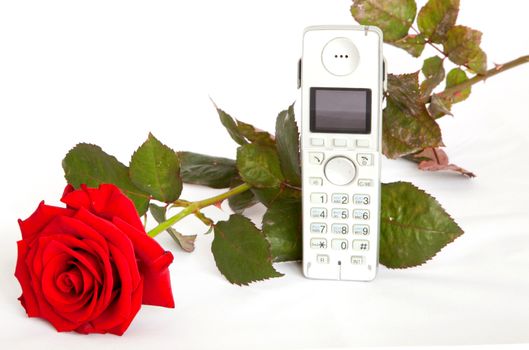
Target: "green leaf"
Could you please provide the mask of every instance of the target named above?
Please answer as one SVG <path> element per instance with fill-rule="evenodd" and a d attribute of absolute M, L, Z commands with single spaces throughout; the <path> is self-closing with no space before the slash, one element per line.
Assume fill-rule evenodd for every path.
<path fill-rule="evenodd" d="M 458 90 L 450 94 L 442 93 L 432 95 L 429 107 L 428 109 L 432 117 L 439 118 L 445 115 L 452 115 L 450 111 L 453 104 L 463 101 L 468 98 L 471 92 L 471 86 Z M 468 80 L 468 78 L 465 72 L 459 68 L 453 68 L 448 74 L 446 80 L 446 89 L 451 88 L 460 84 Z"/>
<path fill-rule="evenodd" d="M 387 107 L 384 111 L 383 134 L 383 153 L 389 158 L 396 158 L 419 151 L 427 147 L 437 147 L 443 145 L 439 126 L 429 114 L 419 95 L 418 72 L 410 74 L 396 75 L 388 74 L 388 90 Z"/>
<path fill-rule="evenodd" d="M 476 30 L 463 26 L 455 26 L 448 31 L 446 40 L 444 43 L 444 50 L 451 61 L 457 64 L 466 66 L 473 71 L 477 73 L 485 73 L 487 66 L 487 57 L 480 47 L 482 33 Z"/>
<path fill-rule="evenodd" d="M 246 209 L 258 203 L 259 201 L 251 190 L 248 190 L 228 198 L 228 203 L 231 209 L 236 213 L 240 214 Z M 240 179 L 235 179 L 230 187 L 233 188 L 243 183 Z"/>
<path fill-rule="evenodd" d="M 269 207 L 277 201 L 292 202 L 298 202 L 301 198 L 301 190 L 282 186 L 283 187 L 267 188 L 252 188 L 251 190 L 255 195 L 257 199 L 267 207 Z"/>
<path fill-rule="evenodd" d="M 426 42 L 425 37 L 421 34 L 418 35 L 410 34 L 401 39 L 391 43 L 391 44 L 404 50 L 414 57 L 420 57 L 425 47 Z"/>
<path fill-rule="evenodd" d="M 469 80 L 465 72 L 459 68 L 454 68 L 448 73 L 446 81 L 446 89 L 451 88 L 464 82 Z M 449 96 L 443 96 L 449 98 L 451 103 L 457 103 L 463 101 L 468 98 L 471 92 L 471 87 L 469 87 L 459 90 Z"/>
<path fill-rule="evenodd" d="M 246 138 L 249 141 L 253 143 L 257 143 L 262 145 L 275 147 L 275 141 L 273 136 L 267 132 L 259 129 L 250 124 L 245 123 L 241 121 L 237 120 L 237 128 L 240 134 Z"/>
<path fill-rule="evenodd" d="M 234 160 L 219 157 L 215 157 L 191 152 L 178 152 L 181 164 L 181 176 L 184 183 L 194 184 L 206 186 L 214 188 L 229 188 L 234 178 L 238 176 L 236 165 Z"/>
<path fill-rule="evenodd" d="M 238 128 L 236 123 L 234 119 L 228 114 L 219 108 L 215 106 L 219 115 L 220 120 L 222 124 L 226 129 L 233 140 L 240 145 L 248 144 L 244 136 Z"/>
<path fill-rule="evenodd" d="M 65 157 L 62 164 L 67 182 L 77 189 L 82 183 L 90 187 L 97 187 L 101 184 L 113 184 L 120 188 L 123 193 L 132 200 L 140 216 L 146 213 L 150 199 L 148 194 L 135 186 L 129 178 L 129 169 L 114 157 L 107 154 L 98 146 L 82 143 L 75 146 Z"/>
<path fill-rule="evenodd" d="M 445 76 L 445 71 L 443 65 L 443 59 L 437 56 L 433 56 L 425 60 L 423 64 L 422 71 L 426 79 L 421 83 L 420 90 L 422 99 L 425 99 L 429 97 L 435 87 L 439 85 L 443 80 Z"/>
<path fill-rule="evenodd" d="M 279 157 L 282 172 L 289 183 L 295 186 L 301 186 L 301 173 L 299 149 L 299 131 L 295 120 L 293 104 L 286 110 L 280 112 L 276 120 L 276 146 Z"/>
<path fill-rule="evenodd" d="M 175 229 L 171 227 L 166 230 L 173 239 L 184 251 L 189 252 L 193 252 L 195 248 L 196 235 L 183 235 L 175 230 Z M 156 222 L 161 223 L 166 221 L 166 216 L 167 208 L 158 206 L 152 203 L 149 206 L 150 212 Z"/>
<path fill-rule="evenodd" d="M 138 149 L 133 155 L 131 159 L 129 172 L 132 182 L 143 191 L 149 193 L 154 199 L 168 203 L 172 202 L 179 198 L 182 190 L 182 181 L 180 177 L 180 161 L 175 151 L 163 144 L 150 133 L 147 139 Z"/>
<path fill-rule="evenodd" d="M 301 207 L 301 202 L 288 202 L 278 201 L 271 205 L 263 217 L 262 226 L 263 232 L 271 246 L 271 252 L 274 262 L 293 261 L 301 260 L 302 256 L 302 238 Z"/>
<path fill-rule="evenodd" d="M 354 0 L 351 9 L 352 15 L 357 22 L 363 25 L 373 25 L 378 27 L 384 32 L 384 41 L 390 43 L 398 40 L 406 36 L 415 18 L 417 7 L 415 0 Z"/>
<path fill-rule="evenodd" d="M 462 230 L 433 197 L 408 182 L 397 182 L 383 185 L 382 191 L 381 226 L 380 251 L 380 262 L 390 268 L 405 268 L 420 265 L 431 259 L 444 247 L 463 234 Z"/>
<path fill-rule="evenodd" d="M 273 148 L 256 144 L 248 144 L 238 148 L 236 164 L 240 175 L 244 181 L 252 186 L 259 187 L 279 187 L 284 180 L 280 167 L 278 155 L 275 149 Z"/>
<path fill-rule="evenodd" d="M 458 15 L 460 2 L 459 0 L 429 0 L 425 6 L 420 10 L 417 19 L 419 30 L 434 43 L 442 43 L 446 38 L 447 33 L 455 24 Z"/>
<path fill-rule="evenodd" d="M 217 266 L 220 271 L 231 283 L 239 285 L 247 285 L 252 282 L 282 276 L 282 274 L 273 269 L 270 252 L 270 247 L 262 232 L 258 230 L 252 222 L 245 217 L 238 214 L 232 214 L 228 221 L 223 221 L 216 223 L 214 231 L 214 238 L 211 249 Z"/>

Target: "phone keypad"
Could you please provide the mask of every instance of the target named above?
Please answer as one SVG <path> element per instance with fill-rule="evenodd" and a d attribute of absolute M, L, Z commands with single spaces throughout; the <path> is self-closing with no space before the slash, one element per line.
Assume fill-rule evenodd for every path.
<path fill-rule="evenodd" d="M 371 172 L 362 173 L 361 168 L 373 166 L 374 162 L 374 154 L 364 151 L 356 154 L 352 160 L 360 171 L 359 175 L 350 186 L 334 187 L 337 191 L 323 192 L 323 188 L 330 184 L 323 175 L 323 166 L 329 157 L 322 152 L 309 152 L 309 163 L 320 166 L 322 170 L 321 175 L 308 178 L 309 204 L 309 215 L 310 249 L 319 252 L 315 255 L 317 264 L 337 264 L 333 254 L 343 252 L 349 256 L 345 259 L 342 254 L 337 263 L 349 262 L 353 266 L 366 266 L 369 252 L 371 248 L 371 231 L 372 227 L 371 216 L 371 206 L 374 200 L 372 190 L 375 184 L 373 179 L 365 176 Z M 326 140 L 324 144 L 331 144 L 336 147 L 347 147 L 347 142 L 344 146 L 341 139 Z M 369 148 L 369 142 L 357 142 L 353 141 L 352 146 Z M 331 251 L 337 252 L 330 255 Z"/>

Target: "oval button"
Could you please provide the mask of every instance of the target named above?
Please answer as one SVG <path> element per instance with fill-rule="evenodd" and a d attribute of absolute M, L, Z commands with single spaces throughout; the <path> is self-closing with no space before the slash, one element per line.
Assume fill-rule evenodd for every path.
<path fill-rule="evenodd" d="M 356 168 L 353 162 L 349 159 L 345 157 L 341 156 L 336 157 L 332 158 L 326 163 L 324 171 L 326 177 L 328 181 L 335 185 L 343 186 L 348 184 L 353 181 L 356 175 Z"/>

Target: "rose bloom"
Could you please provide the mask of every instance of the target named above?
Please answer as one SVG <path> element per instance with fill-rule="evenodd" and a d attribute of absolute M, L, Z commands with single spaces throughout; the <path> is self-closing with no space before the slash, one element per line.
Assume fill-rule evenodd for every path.
<path fill-rule="evenodd" d="M 83 186 L 78 191 L 68 185 L 61 200 L 67 208 L 49 206 L 42 202 L 34 213 L 24 221 L 19 220 L 23 240 L 18 241 L 18 257 L 15 274 L 22 288 L 21 302 L 29 317 L 40 317 L 47 320 L 59 331 L 75 331 L 81 333 L 112 333 L 120 336 L 124 333 L 143 304 L 174 308 L 168 267 L 173 260 L 172 254 L 163 250 L 157 242 L 147 235 L 132 202 L 114 185 L 105 184 L 96 189 Z"/>

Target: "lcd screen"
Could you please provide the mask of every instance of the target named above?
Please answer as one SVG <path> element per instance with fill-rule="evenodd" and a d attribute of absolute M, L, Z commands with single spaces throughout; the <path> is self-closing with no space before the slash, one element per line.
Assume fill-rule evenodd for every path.
<path fill-rule="evenodd" d="M 368 134 L 371 132 L 371 89 L 326 88 L 310 88 L 310 128 L 311 132 L 333 133 L 345 133 Z"/>

